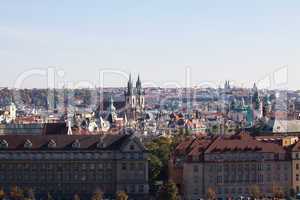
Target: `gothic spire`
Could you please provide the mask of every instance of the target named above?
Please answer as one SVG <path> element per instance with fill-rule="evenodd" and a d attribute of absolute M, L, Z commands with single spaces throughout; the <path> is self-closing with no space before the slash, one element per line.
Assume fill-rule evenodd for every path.
<path fill-rule="evenodd" d="M 139 74 L 138 77 L 136 84 L 137 94 L 140 95 L 142 94 L 142 86 Z"/>
<path fill-rule="evenodd" d="M 128 95 L 132 95 L 133 91 L 132 81 L 131 76 L 131 75 L 130 73 L 128 82 L 127 87 L 127 91 Z"/>

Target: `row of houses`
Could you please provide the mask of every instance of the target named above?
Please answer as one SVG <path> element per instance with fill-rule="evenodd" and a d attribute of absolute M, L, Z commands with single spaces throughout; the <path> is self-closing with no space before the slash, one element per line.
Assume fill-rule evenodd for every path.
<path fill-rule="evenodd" d="M 176 148 L 172 154 L 169 167 L 170 177 L 177 185 L 182 196 L 188 200 L 194 200 L 207 197 L 209 191 L 213 191 L 216 195 L 218 199 L 226 199 L 251 196 L 251 190 L 254 188 L 266 197 L 274 197 L 275 192 L 287 195 L 300 191 L 300 144 L 297 137 L 273 136 L 269 137 L 265 136 L 255 138 L 245 133 L 241 133 L 231 136 L 220 136 L 212 138 L 204 137 L 190 138 L 180 143 Z"/>

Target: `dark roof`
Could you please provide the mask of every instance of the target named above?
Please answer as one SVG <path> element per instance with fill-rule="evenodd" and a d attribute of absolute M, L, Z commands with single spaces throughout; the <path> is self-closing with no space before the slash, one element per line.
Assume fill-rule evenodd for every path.
<path fill-rule="evenodd" d="M 28 150 L 43 150 L 49 149 L 48 145 L 50 141 L 55 141 L 55 147 L 50 149 L 57 150 L 62 150 L 73 149 L 71 145 L 77 142 L 80 144 L 78 149 L 85 150 L 93 150 L 97 149 L 114 150 L 120 149 L 121 145 L 129 139 L 132 135 L 120 135 L 122 134 L 114 135 L 111 134 L 107 135 L 50 135 L 0 135 L 0 144 L 7 143 L 8 147 L 4 148 L 0 148 L 0 150 L 17 150 L 26 149 L 24 145 L 26 141 L 30 141 L 32 145 Z M 101 143 L 101 147 L 97 144 Z"/>
<path fill-rule="evenodd" d="M 264 152 L 281 153 L 285 153 L 285 151 L 283 147 L 277 144 L 273 143 L 267 143 L 255 140 L 254 138 L 245 133 L 241 133 L 241 134 L 228 137 L 224 136 L 221 136 L 214 141 L 207 149 L 204 153 L 226 152 L 230 151 L 231 152 L 237 152 L 248 151 L 254 152 L 252 151 L 259 152 Z"/>

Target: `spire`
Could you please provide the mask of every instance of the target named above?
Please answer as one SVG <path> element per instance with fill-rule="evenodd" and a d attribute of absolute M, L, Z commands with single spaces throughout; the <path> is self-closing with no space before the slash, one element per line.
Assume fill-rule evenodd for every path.
<path fill-rule="evenodd" d="M 258 90 L 257 85 L 256 87 L 256 83 L 254 83 L 253 88 L 253 90 L 254 92 Z"/>
<path fill-rule="evenodd" d="M 115 112 L 116 110 L 115 106 L 114 108 L 114 103 L 113 98 L 114 97 L 110 96 L 109 105 L 109 112 Z"/>
<path fill-rule="evenodd" d="M 132 82 L 131 75 L 130 73 L 128 82 L 127 87 L 127 91 L 128 95 L 132 95 L 133 91 Z"/>
<path fill-rule="evenodd" d="M 142 87 L 141 86 L 140 76 L 138 74 L 138 78 L 136 83 L 136 87 L 138 88 Z"/>
<path fill-rule="evenodd" d="M 258 91 L 258 89 L 255 83 L 254 83 L 252 91 L 252 103 L 254 107 L 255 110 L 258 110 L 259 109 L 260 99 Z"/>
<path fill-rule="evenodd" d="M 140 95 L 142 94 L 142 86 L 139 74 L 138 77 L 136 84 L 137 94 Z"/>

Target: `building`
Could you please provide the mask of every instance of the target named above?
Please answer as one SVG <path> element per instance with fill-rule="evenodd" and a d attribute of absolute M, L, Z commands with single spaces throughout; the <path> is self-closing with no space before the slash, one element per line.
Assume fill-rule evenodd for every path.
<path fill-rule="evenodd" d="M 231 136 L 221 136 L 209 139 L 200 139 L 196 138 L 191 142 L 187 142 L 178 146 L 184 154 L 178 157 L 176 155 L 172 157 L 172 163 L 180 163 L 182 172 L 181 188 L 184 199 L 191 200 L 202 198 L 206 198 L 209 189 L 214 190 L 218 199 L 224 199 L 231 198 L 235 199 L 242 196 L 247 197 L 251 196 L 251 191 L 253 187 L 257 187 L 262 194 L 269 197 L 274 197 L 274 188 L 276 188 L 284 193 L 289 193 L 292 186 L 292 176 L 291 161 L 289 153 L 285 148 L 278 144 L 270 142 L 265 142 L 259 141 L 244 133 Z M 181 168 L 174 168 L 176 170 Z"/>
<path fill-rule="evenodd" d="M 144 111 L 145 104 L 144 97 L 144 90 L 143 90 L 141 81 L 139 75 L 136 82 L 136 86 L 134 89 L 133 84 L 131 78 L 131 74 L 127 85 L 127 89 L 125 92 L 125 112 L 128 120 L 133 120 L 133 121 L 139 118 L 140 118 Z"/>
<path fill-rule="evenodd" d="M 9 106 L 7 106 L 4 110 L 0 110 L 0 123 L 11 123 L 15 121 L 17 116 L 17 108 L 13 101 L 12 101 Z"/>
<path fill-rule="evenodd" d="M 292 149 L 292 182 L 293 190 L 298 193 L 299 191 L 300 193 L 300 142 L 298 142 Z"/>
<path fill-rule="evenodd" d="M 6 189 L 15 184 L 21 187 L 28 187 L 32 188 L 39 194 L 50 192 L 55 196 L 57 194 L 72 195 L 76 193 L 83 195 L 90 195 L 96 190 L 100 190 L 106 195 L 112 196 L 118 191 L 126 191 L 128 194 L 136 199 L 145 199 L 149 189 L 148 182 L 148 168 L 147 151 L 139 140 L 132 135 L 121 134 L 117 135 L 51 135 L 37 136 L 29 135 L 4 135 L 0 136 L 0 181 L 2 186 Z"/>

